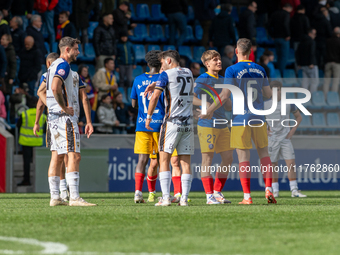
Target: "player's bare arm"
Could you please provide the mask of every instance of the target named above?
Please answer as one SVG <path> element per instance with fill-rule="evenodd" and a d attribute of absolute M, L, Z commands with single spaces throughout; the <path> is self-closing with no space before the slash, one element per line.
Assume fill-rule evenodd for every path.
<path fill-rule="evenodd" d="M 264 98 L 269 99 L 272 97 L 272 90 L 270 86 L 264 86 L 262 90 L 263 96 Z"/>
<path fill-rule="evenodd" d="M 60 78 L 56 77 L 53 78 L 51 89 L 52 87 L 53 94 L 57 102 L 64 112 L 72 116 L 74 115 L 74 111 L 72 107 L 67 107 L 65 104 L 65 103 L 62 92 L 62 82 Z"/>
<path fill-rule="evenodd" d="M 33 128 L 33 132 L 36 137 L 38 137 L 40 136 L 36 133 L 38 133 L 40 129 L 39 121 L 43 113 L 45 106 L 42 100 L 41 101 L 40 97 L 36 107 L 36 116 L 35 123 Z"/>
<path fill-rule="evenodd" d="M 154 130 L 150 127 L 151 119 L 152 121 L 152 116 L 158 102 L 159 98 L 163 91 L 158 89 L 156 89 L 153 94 L 151 99 L 149 103 L 148 113 L 146 122 L 145 127 L 149 130 Z M 153 84 L 152 82 L 151 86 Z M 155 81 L 154 83 L 156 84 Z"/>
<path fill-rule="evenodd" d="M 131 104 L 133 108 L 137 109 L 138 107 L 138 101 L 136 99 L 132 99 Z"/>
<path fill-rule="evenodd" d="M 41 99 L 45 106 L 47 105 L 46 96 L 46 82 L 43 81 L 40 85 L 38 90 L 37 92 L 37 96 L 38 94 L 40 101 Z"/>
<path fill-rule="evenodd" d="M 81 88 L 79 92 L 79 96 L 83 104 L 83 106 L 86 118 L 85 134 L 87 134 L 87 138 L 89 138 L 94 131 L 94 130 L 91 119 L 91 107 L 90 102 L 87 96 L 86 90 L 85 88 Z"/>
<path fill-rule="evenodd" d="M 297 124 L 296 126 L 292 128 L 288 134 L 287 133 L 286 139 L 291 139 L 291 138 L 295 133 L 302 120 L 302 118 L 301 114 L 299 110 L 295 110 L 297 111 L 293 112 L 293 114 L 296 120 Z"/>
<path fill-rule="evenodd" d="M 156 82 L 151 83 L 150 86 L 149 84 L 145 90 L 144 95 L 144 97 L 148 96 L 148 94 L 153 92 L 155 90 Z"/>

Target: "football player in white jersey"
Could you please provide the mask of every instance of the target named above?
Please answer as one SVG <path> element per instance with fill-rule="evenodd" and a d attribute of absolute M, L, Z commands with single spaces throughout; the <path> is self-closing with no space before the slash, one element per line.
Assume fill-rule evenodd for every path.
<path fill-rule="evenodd" d="M 278 104 L 276 110 L 271 114 L 266 117 L 268 124 L 268 137 L 268 151 L 274 168 L 278 166 L 278 160 L 284 159 L 288 168 L 288 176 L 291 193 L 291 197 L 307 197 L 303 194 L 298 190 L 298 185 L 296 179 L 296 172 L 295 155 L 293 146 L 291 140 L 292 136 L 293 136 L 302 120 L 300 112 L 295 105 L 287 104 L 286 115 L 281 115 L 281 91 L 282 83 L 278 81 L 272 81 L 270 84 L 271 88 L 276 87 L 277 91 Z M 273 176 L 272 185 L 274 197 L 278 197 L 279 193 L 278 172 L 273 171 Z M 290 119 L 290 112 L 292 112 L 296 120 L 296 126 L 292 128 L 283 126 L 282 123 L 283 120 Z M 272 105 L 272 99 L 264 102 L 264 110 L 270 109 Z"/>
<path fill-rule="evenodd" d="M 192 109 L 193 107 L 193 92 L 194 82 L 192 74 L 190 70 L 186 68 L 181 68 L 179 65 L 180 56 L 178 52 L 173 50 L 168 50 L 160 54 L 163 70 L 157 82 L 154 82 L 147 87 L 145 91 L 145 96 L 150 92 L 154 92 L 149 104 L 147 119 L 145 125 L 148 130 L 153 130 L 150 126 L 152 116 L 160 96 L 164 90 L 166 108 L 166 112 L 161 129 L 159 142 L 160 166 L 159 177 L 163 196 L 155 206 L 167 206 L 171 205 L 170 196 L 170 191 L 171 175 L 169 165 L 172 153 L 176 149 L 178 154 L 182 171 L 181 181 L 182 183 L 182 196 L 180 200 L 180 206 L 188 206 L 188 196 L 191 186 L 192 179 L 191 178 L 190 159 L 194 152 L 193 115 Z"/>
<path fill-rule="evenodd" d="M 60 166 L 64 158 L 63 154 L 68 154 L 68 161 L 66 178 L 70 191 L 70 206 L 93 206 L 97 204 L 88 203 L 79 196 L 79 177 L 80 149 L 80 136 L 77 122 L 78 118 L 76 114 L 79 110 L 78 101 L 75 90 L 78 89 L 74 86 L 73 77 L 69 63 L 76 60 L 79 53 L 78 45 L 81 41 L 69 37 L 65 37 L 60 40 L 59 46 L 61 53 L 60 58 L 53 62 L 48 70 L 46 78 L 46 101 L 49 112 L 49 123 L 51 134 L 51 142 L 56 146 L 56 150 L 58 154 L 56 162 L 51 161 L 49 177 L 50 190 L 51 194 L 51 200 L 50 204 L 54 204 L 54 201 L 60 201 L 59 190 L 60 176 Z M 93 127 L 91 122 L 90 109 L 90 104 L 85 92 L 80 94 L 84 105 L 84 109 L 87 121 L 85 129 L 88 139 L 93 132 Z"/>

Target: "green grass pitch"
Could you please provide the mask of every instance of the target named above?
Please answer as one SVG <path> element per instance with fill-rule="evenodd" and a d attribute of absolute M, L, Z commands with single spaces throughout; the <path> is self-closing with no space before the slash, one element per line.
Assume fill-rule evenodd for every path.
<path fill-rule="evenodd" d="M 252 192 L 254 205 L 237 205 L 242 199 L 242 192 L 224 192 L 225 196 L 232 201 L 232 205 L 205 205 L 205 193 L 192 192 L 189 196 L 191 200 L 189 207 L 181 207 L 173 205 L 169 207 L 155 207 L 154 203 L 134 204 L 132 193 L 83 193 L 82 197 L 91 202 L 98 203 L 99 207 L 49 207 L 49 194 L 0 194 L 0 254 L 42 254 L 44 247 L 38 242 L 43 242 L 50 247 L 49 254 L 86 254 L 90 255 L 101 254 L 115 255 L 136 254 L 242 254 L 292 254 L 340 254 L 340 191 L 307 191 L 308 198 L 290 198 L 290 192 L 281 190 L 277 205 L 267 205 L 263 192 Z M 52 248 L 45 242 L 52 242 Z M 147 192 L 143 196 L 147 199 Z"/>

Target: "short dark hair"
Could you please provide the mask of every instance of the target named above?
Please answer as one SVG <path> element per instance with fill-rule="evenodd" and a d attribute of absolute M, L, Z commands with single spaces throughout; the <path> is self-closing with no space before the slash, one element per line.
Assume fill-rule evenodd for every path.
<path fill-rule="evenodd" d="M 248 7 L 252 5 L 254 4 L 252 3 L 257 1 L 253 0 L 249 0 L 248 3 L 247 7 L 248 5 Z"/>
<path fill-rule="evenodd" d="M 264 63 L 268 58 L 268 56 L 266 55 L 262 55 L 260 58 L 259 62 L 262 63 Z"/>
<path fill-rule="evenodd" d="M 89 69 L 89 67 L 88 66 L 84 64 L 80 64 L 78 67 L 78 71 L 77 72 L 80 76 L 81 74 L 81 73 L 84 68 Z M 89 77 L 85 77 L 83 78 L 87 78 Z"/>
<path fill-rule="evenodd" d="M 159 56 L 161 55 L 159 54 L 163 52 L 159 50 L 152 50 L 148 52 L 145 57 L 145 60 L 150 67 L 159 68 L 159 69 L 161 68 L 161 64 Z"/>
<path fill-rule="evenodd" d="M 287 3 L 283 5 L 283 8 L 293 8 L 293 6 L 289 3 Z"/>
<path fill-rule="evenodd" d="M 274 52 L 269 50 L 265 50 L 263 54 L 263 55 L 270 56 L 274 56 Z"/>
<path fill-rule="evenodd" d="M 312 27 L 309 27 L 307 31 L 307 34 L 309 34 L 314 30 L 316 29 Z"/>
<path fill-rule="evenodd" d="M 109 94 L 105 94 L 101 96 L 101 101 L 105 100 L 108 96 L 109 97 L 111 96 Z"/>
<path fill-rule="evenodd" d="M 221 4 L 221 10 L 224 11 L 231 12 L 232 11 L 232 7 L 234 7 L 230 4 Z"/>
<path fill-rule="evenodd" d="M 305 10 L 305 6 L 301 4 L 299 5 L 298 5 L 296 10 L 298 11 L 303 10 Z"/>
<path fill-rule="evenodd" d="M 159 58 L 160 60 L 165 59 L 168 57 L 172 58 L 173 60 L 179 64 L 180 60 L 180 54 L 175 50 L 166 50 L 168 51 L 164 51 L 159 54 Z"/>
<path fill-rule="evenodd" d="M 104 66 L 110 61 L 114 61 L 114 59 L 110 57 L 106 58 L 104 60 Z"/>
<path fill-rule="evenodd" d="M 36 108 L 37 102 L 38 102 L 38 98 L 34 96 L 29 97 L 26 99 L 28 99 L 27 102 L 27 106 L 30 108 Z"/>
<path fill-rule="evenodd" d="M 54 52 L 53 52 L 49 54 L 48 55 L 46 58 L 46 60 L 52 60 L 52 62 L 59 58 L 59 54 L 58 54 Z"/>
<path fill-rule="evenodd" d="M 270 86 L 271 88 L 276 87 L 280 87 L 281 88 L 283 86 L 281 82 L 277 80 L 274 80 L 270 82 Z"/>
<path fill-rule="evenodd" d="M 69 17 L 69 15 L 67 11 L 63 11 L 58 14 L 60 15 L 65 15 L 68 19 Z"/>
<path fill-rule="evenodd" d="M 70 47 L 71 49 L 74 45 L 82 43 L 80 41 L 80 40 L 66 36 L 67 37 L 63 37 L 60 41 L 59 44 L 59 48 L 60 50 L 65 47 Z"/>

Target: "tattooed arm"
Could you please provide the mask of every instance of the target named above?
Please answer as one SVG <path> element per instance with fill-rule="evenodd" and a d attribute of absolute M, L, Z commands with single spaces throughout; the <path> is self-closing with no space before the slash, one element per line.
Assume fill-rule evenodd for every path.
<path fill-rule="evenodd" d="M 62 92 L 62 80 L 58 77 L 54 77 L 52 82 L 52 86 L 51 86 L 53 94 L 57 102 L 64 112 L 72 116 L 74 115 L 74 111 L 72 107 L 67 107 L 64 100 Z"/>

